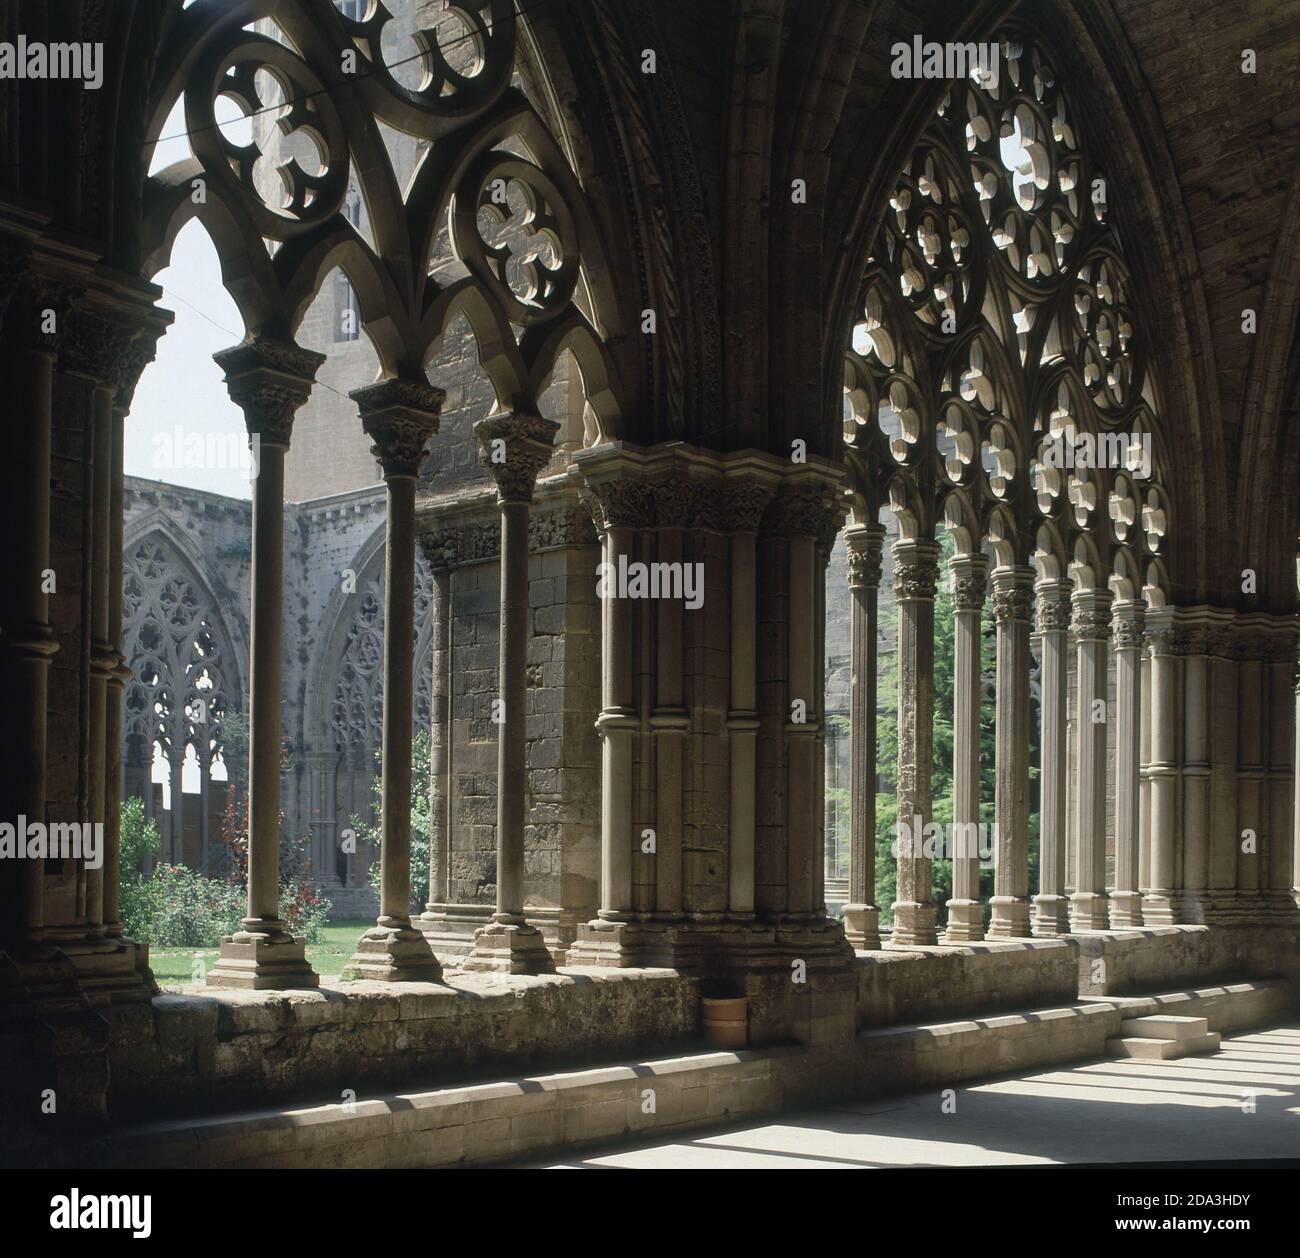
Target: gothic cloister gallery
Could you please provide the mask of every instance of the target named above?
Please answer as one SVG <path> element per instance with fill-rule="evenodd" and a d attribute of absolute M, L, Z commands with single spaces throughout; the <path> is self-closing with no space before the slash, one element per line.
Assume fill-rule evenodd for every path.
<path fill-rule="evenodd" d="M 369 1167 L 551 1164 L 601 1146 L 690 1143 L 720 1127 L 894 1096 L 942 1097 L 1002 1076 L 1105 1068 L 1114 1088 L 1072 1104 L 1104 1128 L 1120 1087 L 1168 1117 L 1194 1093 L 1198 1122 L 1231 1159 L 1300 1154 L 1300 978 L 1296 759 L 1300 465 L 1300 0 L 12 0 L 0 4 L 0 339 L 9 448 L 0 468 L 5 580 L 0 588 L 0 1145 L 5 1165 L 59 1167 Z M 195 240 L 215 259 L 228 334 L 167 394 L 146 390 L 193 310 L 168 296 Z M 200 459 L 189 478 L 132 463 L 136 433 L 195 436 L 225 407 L 250 470 L 239 492 Z M 1144 1145 L 1087 1154 L 1049 1107 L 1035 1120 L 1058 1161 L 1138 1160 Z M 317 931 L 347 935 L 331 966 Z"/>

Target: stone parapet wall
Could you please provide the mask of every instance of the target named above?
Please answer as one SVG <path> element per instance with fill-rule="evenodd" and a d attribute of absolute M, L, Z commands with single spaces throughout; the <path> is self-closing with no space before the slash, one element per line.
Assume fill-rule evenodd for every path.
<path fill-rule="evenodd" d="M 1072 1000 L 1077 996 L 1078 948 L 1070 940 L 1054 939 L 989 943 L 910 950 L 885 950 L 858 954 L 854 964 L 857 980 L 859 1028 L 876 1027 L 911 1021 L 1022 1008 L 1054 1001 Z"/>
<path fill-rule="evenodd" d="M 1167 926 L 1112 932 L 1083 933 L 1069 937 L 1078 945 L 1078 988 L 1082 995 L 1124 995 L 1168 989 L 1172 985 L 1214 979 L 1286 977 L 1295 982 L 1300 976 L 1300 932 L 1291 927 Z"/>

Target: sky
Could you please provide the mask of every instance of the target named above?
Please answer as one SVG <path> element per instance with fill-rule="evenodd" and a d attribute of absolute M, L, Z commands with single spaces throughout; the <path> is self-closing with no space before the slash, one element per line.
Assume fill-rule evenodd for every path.
<path fill-rule="evenodd" d="M 243 498 L 251 496 L 247 472 L 229 452 L 241 448 L 245 430 L 241 412 L 230 402 L 221 372 L 211 355 L 242 341 L 243 321 L 221 283 L 219 258 L 209 236 L 197 220 L 191 220 L 177 237 L 169 266 L 151 278 L 164 289 L 160 304 L 175 313 L 175 321 L 158 343 L 155 361 L 143 371 L 126 424 L 124 451 L 126 474 Z M 191 155 L 186 139 L 167 139 L 184 131 L 183 113 L 179 105 L 165 125 L 150 168 L 150 174 Z M 192 455 L 197 441 L 219 457 L 205 459 L 203 466 L 185 466 L 186 438 Z M 233 103 L 219 99 L 218 117 L 238 114 Z M 245 124 L 244 137 L 231 128 L 232 138 L 249 139 L 252 129 Z"/>

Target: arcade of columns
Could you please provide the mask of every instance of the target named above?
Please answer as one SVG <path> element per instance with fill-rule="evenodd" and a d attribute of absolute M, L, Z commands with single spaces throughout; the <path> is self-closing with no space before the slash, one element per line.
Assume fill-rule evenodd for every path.
<path fill-rule="evenodd" d="M 381 380 L 351 393 L 385 474 L 387 510 L 380 914 L 354 956 L 356 974 L 389 980 L 436 979 L 441 967 L 410 913 L 410 729 L 418 458 L 436 432 L 442 396 L 424 370 L 449 319 L 464 312 L 476 327 L 502 406 L 477 429 L 497 495 L 501 535 L 496 908 L 467 957 L 467 968 L 539 973 L 553 964 L 525 915 L 527 562 L 530 507 L 555 437 L 535 406 L 561 346 L 576 354 L 601 436 L 572 460 L 605 560 L 701 563 L 706 606 L 696 614 L 673 600 L 605 599 L 601 606 L 600 903 L 568 953 L 572 963 L 739 969 L 836 966 L 882 941 L 874 892 L 876 609 L 886 499 L 905 527 L 894 549 L 898 631 L 898 816 L 932 819 L 934 620 L 941 515 L 957 536 L 954 819 L 979 818 L 979 622 L 990 581 L 997 635 L 995 888 L 986 932 L 974 858 L 958 856 L 946 938 L 952 943 L 1191 921 L 1261 923 L 1295 919 L 1295 617 L 1176 603 L 1161 547 L 1175 485 L 1108 221 L 1067 192 L 1091 185 L 1082 146 L 1059 157 L 1072 174 L 1037 196 L 998 155 L 998 109 L 1013 115 L 1026 152 L 1071 143 L 1068 105 L 1008 76 L 1000 98 L 968 84 L 970 110 L 943 109 L 907 165 L 861 291 L 865 341 L 847 355 L 856 418 L 841 461 L 612 435 L 668 431 L 621 409 L 616 345 L 628 341 L 584 198 L 534 110 L 510 85 L 514 10 L 492 0 L 493 30 L 464 114 L 451 117 L 439 88 L 466 89 L 450 70 L 425 93 L 395 93 L 377 72 L 335 103 L 314 69 L 354 43 L 359 23 L 294 2 L 276 14 L 303 57 L 202 0 L 182 12 L 147 110 L 153 138 L 182 92 L 200 124 L 224 75 L 266 64 L 305 97 L 328 160 L 309 197 L 298 183 L 285 214 L 261 204 L 217 129 L 195 127 L 195 158 L 147 181 L 144 274 L 158 271 L 181 224 L 196 215 L 247 272 L 236 287 L 249 336 L 217 357 L 255 448 L 251 638 L 248 914 L 208 979 L 214 986 L 286 988 L 318 981 L 277 915 L 284 454 L 321 359 L 293 343 L 293 329 L 321 276 L 346 262 L 382 362 Z M 148 995 L 152 982 L 118 921 L 117 863 L 121 702 L 122 430 L 135 382 L 168 320 L 155 288 L 102 267 L 16 203 L 6 207 L 4 350 L 25 430 L 6 471 L 12 580 L 5 583 L 0 650 L 10 708 L 5 815 L 104 820 L 104 869 L 5 861 L 4 932 L 26 962 L 25 984 L 57 990 L 72 970 L 83 993 L 112 1000 Z M 854 640 L 852 898 L 842 926 L 826 917 L 822 890 L 823 648 L 826 558 L 848 514 Z M 1126 428 L 1156 437 L 1155 482 L 1146 490 L 1121 473 L 1065 476 L 1043 464 L 1043 438 Z M 521 183 L 559 259 L 519 258 L 476 221 L 496 177 Z M 900 853 L 892 945 L 923 948 L 937 940 L 930 854 Z M 374 117 L 459 148 L 458 162 L 428 166 L 406 201 L 390 180 Z M 1029 887 L 1030 655 L 1035 635 L 1041 662 L 1040 887 Z M 443 221 L 455 194 L 454 243 L 470 275 L 442 290 L 426 273 L 424 224 Z M 351 148 L 367 181 L 377 243 L 372 250 L 340 213 Z M 260 107 L 249 71 L 222 85 Z M 507 261 L 527 272 L 526 301 L 506 282 Z M 206 205 L 188 196 L 198 172 L 211 181 Z M 1107 879 L 1107 825 L 1113 799 L 1114 873 Z M 496 147 L 517 134 L 536 160 Z"/>

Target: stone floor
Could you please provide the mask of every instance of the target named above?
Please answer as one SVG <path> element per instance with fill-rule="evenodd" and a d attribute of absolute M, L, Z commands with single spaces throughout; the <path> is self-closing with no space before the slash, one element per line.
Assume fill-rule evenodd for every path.
<path fill-rule="evenodd" d="M 1300 1157 L 1300 1027 L 1300 1023 L 1226 1037 L 1219 1052 L 1172 1061 L 1107 1060 L 1033 1073 L 957 1089 L 955 1095 L 930 1092 L 787 1114 L 772 1122 L 749 1123 L 691 1138 L 638 1144 L 529 1165 L 556 1168 L 847 1168 L 921 1166 L 1006 1166 L 1061 1163 L 1186 1162 Z"/>

